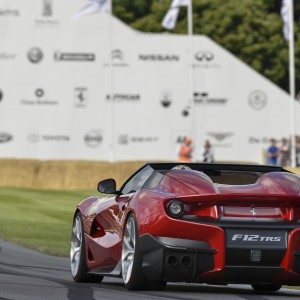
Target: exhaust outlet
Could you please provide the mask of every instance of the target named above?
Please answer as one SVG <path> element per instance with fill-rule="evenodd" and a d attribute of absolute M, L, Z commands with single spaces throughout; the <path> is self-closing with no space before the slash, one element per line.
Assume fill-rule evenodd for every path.
<path fill-rule="evenodd" d="M 192 265 L 192 261 L 190 257 L 188 256 L 182 256 L 180 260 L 180 262 L 183 267 L 188 268 Z"/>
<path fill-rule="evenodd" d="M 178 264 L 178 259 L 177 257 L 173 255 L 169 255 L 168 257 L 167 255 L 166 262 L 169 266 L 174 267 Z"/>

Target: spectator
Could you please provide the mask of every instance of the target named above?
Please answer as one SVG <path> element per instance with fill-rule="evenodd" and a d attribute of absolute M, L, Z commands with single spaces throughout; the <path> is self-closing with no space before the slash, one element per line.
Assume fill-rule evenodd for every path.
<path fill-rule="evenodd" d="M 204 144 L 203 161 L 203 162 L 210 163 L 214 162 L 214 155 L 213 151 L 212 146 L 209 140 L 206 140 Z"/>
<path fill-rule="evenodd" d="M 271 140 L 270 138 L 270 145 L 267 150 L 268 164 L 270 165 L 274 165 L 274 166 L 278 164 L 279 150 L 279 149 L 276 145 L 276 141 L 273 137 Z"/>
<path fill-rule="evenodd" d="M 281 144 L 279 147 L 279 162 L 278 164 L 285 167 L 285 166 L 290 165 L 290 161 L 291 149 L 290 144 L 286 138 L 282 138 Z"/>
<path fill-rule="evenodd" d="M 296 162 L 297 166 L 300 166 L 300 137 L 298 136 L 295 137 L 296 143 Z"/>
<path fill-rule="evenodd" d="M 181 145 L 179 150 L 179 154 L 178 161 L 181 162 L 191 162 L 192 160 L 193 149 L 192 146 L 192 139 L 188 137 L 184 137 L 183 143 Z"/>

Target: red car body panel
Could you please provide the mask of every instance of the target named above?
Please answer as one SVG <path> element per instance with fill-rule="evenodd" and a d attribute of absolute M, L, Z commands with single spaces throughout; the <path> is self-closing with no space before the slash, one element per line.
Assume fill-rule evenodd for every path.
<path fill-rule="evenodd" d="M 197 274 L 192 280 L 196 282 L 221 283 L 227 282 L 225 269 L 229 251 L 226 243 L 226 224 L 234 223 L 238 233 L 242 228 L 249 230 L 255 226 L 255 230 L 259 231 L 259 222 L 266 220 L 273 222 L 282 222 L 283 227 L 275 226 L 276 230 L 280 231 L 287 227 L 287 246 L 283 253 L 283 258 L 278 266 L 282 268 L 282 272 L 274 279 L 275 283 L 281 284 L 296 285 L 300 283 L 300 271 L 295 273 L 296 255 L 300 250 L 300 177 L 287 172 L 268 172 L 260 177 L 255 183 L 242 185 L 215 184 L 205 173 L 186 170 L 168 170 L 158 185 L 153 188 L 144 189 L 125 195 L 117 195 L 105 198 L 92 197 L 85 200 L 77 207 L 83 217 L 85 235 L 87 259 L 87 265 L 90 270 L 110 268 L 117 266 L 121 258 L 124 225 L 129 214 L 133 213 L 137 221 L 140 236 L 164 237 L 196 241 L 200 240 L 208 244 L 212 250 L 213 266 L 210 270 Z M 166 206 L 171 199 L 175 199 L 181 202 L 186 208 L 184 218 L 173 218 L 167 212 Z M 271 230 L 264 226 L 265 230 Z"/>

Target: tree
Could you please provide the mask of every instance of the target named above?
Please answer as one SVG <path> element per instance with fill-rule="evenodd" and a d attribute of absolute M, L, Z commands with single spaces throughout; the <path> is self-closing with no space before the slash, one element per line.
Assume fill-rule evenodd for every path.
<path fill-rule="evenodd" d="M 281 0 L 193 0 L 194 12 L 193 10 L 194 30 L 195 34 L 202 34 L 206 35 L 225 48 L 259 72 L 283 88 L 288 90 L 288 43 L 284 40 L 282 32 L 283 24 L 280 14 Z M 162 32 L 166 30 L 161 26 L 161 22 L 170 5 L 171 0 L 116 0 L 114 6 L 114 11 L 115 15 L 136 29 L 148 32 Z M 179 17 L 177 25 L 173 32 L 184 34 L 187 32 L 187 10 L 182 7 Z M 299 26 L 296 24 L 296 58 L 297 56 L 296 64 L 297 70 L 300 66 L 300 37 Z M 296 23 L 300 21 L 300 3 L 295 0 L 295 19 Z M 297 75 L 297 86 L 300 86 L 300 71 Z"/>

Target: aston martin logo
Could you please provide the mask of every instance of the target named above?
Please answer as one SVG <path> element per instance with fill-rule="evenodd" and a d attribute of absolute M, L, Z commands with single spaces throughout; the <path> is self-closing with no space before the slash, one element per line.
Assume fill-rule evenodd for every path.
<path fill-rule="evenodd" d="M 206 134 L 212 137 L 216 140 L 221 142 L 222 141 L 223 141 L 228 138 L 234 135 L 233 133 L 229 132 L 221 133 L 223 132 L 210 132 Z"/>

